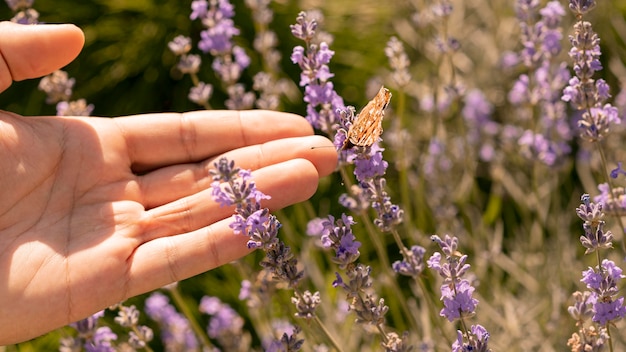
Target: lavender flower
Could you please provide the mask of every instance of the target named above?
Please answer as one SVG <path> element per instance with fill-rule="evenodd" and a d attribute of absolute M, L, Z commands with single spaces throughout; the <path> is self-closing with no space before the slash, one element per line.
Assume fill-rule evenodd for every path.
<path fill-rule="evenodd" d="M 269 248 L 278 242 L 277 233 L 281 225 L 275 217 L 269 214 L 269 210 L 262 208 L 260 204 L 261 200 L 271 198 L 256 189 L 256 185 L 249 170 L 242 170 L 234 166 L 234 162 L 221 158 L 215 164 L 215 170 L 210 170 L 213 177 L 212 194 L 214 200 L 223 206 L 236 205 L 235 214 L 230 227 L 233 228 L 235 234 L 242 234 L 250 237 L 248 248 Z M 223 189 L 220 182 L 226 182 Z"/>
<path fill-rule="evenodd" d="M 577 322 L 579 329 L 568 342 L 568 346 L 598 350 L 607 342 L 612 350 L 612 342 L 606 338 L 609 336 L 608 327 L 626 316 L 626 309 L 623 296 L 619 296 L 618 282 L 626 277 L 621 270 L 613 261 L 605 259 L 600 262 L 600 257 L 597 253 L 598 265 L 583 272 L 581 282 L 585 283 L 589 291 L 582 293 L 578 292 L 574 293 L 575 304 L 569 307 L 568 311 Z M 612 233 L 603 230 L 604 222 L 603 203 L 592 203 L 588 194 L 584 194 L 581 198 L 582 203 L 576 210 L 577 215 L 584 221 L 583 226 L 586 234 L 580 238 L 582 245 L 587 248 L 586 253 L 596 252 L 602 248 L 612 248 Z M 601 326 L 600 330 L 593 326 L 585 326 L 584 322 L 591 316 L 592 322 Z"/>
<path fill-rule="evenodd" d="M 130 306 L 120 306 L 117 317 L 114 319 L 116 323 L 123 327 L 132 327 L 137 325 L 139 320 L 140 312 L 134 305 Z"/>
<path fill-rule="evenodd" d="M 203 82 L 199 82 L 198 85 L 191 87 L 188 96 L 189 100 L 199 105 L 203 106 L 208 105 L 209 99 L 211 98 L 213 91 L 213 86 L 209 84 Z"/>
<path fill-rule="evenodd" d="M 273 11 L 269 6 L 271 2 L 270 0 L 246 0 L 245 3 L 251 10 L 257 31 L 253 43 L 253 47 L 256 52 L 260 53 L 269 72 L 279 72 L 280 70 L 279 65 L 282 55 L 276 48 L 278 44 L 278 37 L 276 33 L 267 27 L 273 19 Z"/>
<path fill-rule="evenodd" d="M 307 320 L 313 319 L 315 316 L 315 311 L 317 307 L 321 302 L 320 293 L 317 291 L 312 293 L 308 290 L 301 294 L 296 293 L 295 297 L 291 298 L 292 303 L 296 306 L 297 313 L 295 313 L 295 317 L 303 318 Z"/>
<path fill-rule="evenodd" d="M 230 52 L 232 48 L 232 37 L 239 34 L 239 30 L 234 25 L 232 18 L 234 15 L 234 6 L 227 0 L 212 0 L 208 2 L 205 0 L 197 0 L 192 2 L 192 13 L 190 16 L 191 20 L 200 19 L 206 29 L 201 32 L 201 40 L 197 46 L 205 53 L 209 52 L 215 56 Z"/>
<path fill-rule="evenodd" d="M 300 351 L 304 343 L 304 339 L 299 339 L 297 335 L 301 332 L 300 328 L 296 327 L 290 332 L 284 332 L 282 336 L 279 340 L 274 340 L 266 347 L 265 352 L 293 352 Z"/>
<path fill-rule="evenodd" d="M 606 328 L 597 328 L 593 326 L 588 327 L 582 327 L 578 333 L 574 333 L 570 339 L 568 339 L 567 344 L 571 349 L 571 351 L 601 351 L 605 350 L 605 344 L 609 343 L 610 339 Z"/>
<path fill-rule="evenodd" d="M 603 209 L 603 203 L 592 203 L 588 194 L 584 194 L 581 198 L 582 203 L 576 210 L 577 216 L 584 221 L 583 226 L 585 234 L 579 238 L 582 244 L 586 249 L 585 255 L 600 249 L 612 248 L 612 244 L 613 234 L 609 231 L 604 231 L 604 225 L 605 225 Z"/>
<path fill-rule="evenodd" d="M 401 261 L 394 262 L 392 266 L 393 270 L 399 274 L 416 278 L 422 273 L 425 268 L 424 255 L 426 251 L 423 247 L 417 245 L 413 245 L 408 253 L 408 258 L 406 257 Z"/>
<path fill-rule="evenodd" d="M 602 204 L 602 210 L 607 214 L 615 216 L 621 216 L 626 214 L 626 189 L 623 187 L 615 187 L 611 188 L 608 183 L 602 183 L 598 185 L 599 194 L 593 198 L 594 202 Z"/>
<path fill-rule="evenodd" d="M 288 288 L 292 289 L 296 288 L 304 276 L 303 271 L 298 268 L 298 263 L 291 250 L 283 241 L 276 241 L 278 242 L 265 250 L 266 256 L 260 263 L 260 265 L 272 274 L 272 278 L 276 281 L 285 283 Z"/>
<path fill-rule="evenodd" d="M 218 77 L 224 84 L 229 97 L 225 104 L 230 109 L 249 109 L 253 106 L 255 97 L 253 93 L 246 93 L 243 85 L 237 83 L 243 72 L 250 64 L 250 59 L 243 48 L 233 44 L 233 37 L 240 33 L 239 29 L 235 27 L 232 19 L 234 15 L 234 6 L 227 0 L 195 0 L 191 4 L 192 12 L 189 18 L 200 20 L 205 28 L 200 34 L 201 38 L 197 46 L 203 53 L 209 53 L 214 57 L 211 67 Z M 200 62 L 199 58 L 186 54 L 181 54 L 181 59 L 178 65 L 182 72 L 190 71 L 195 73 Z M 208 108 L 207 100 L 210 93 L 206 84 L 202 87 L 190 93 L 190 100 L 199 103 Z M 186 41 L 182 41 L 178 43 L 171 43 L 169 48 L 173 47 L 180 53 L 184 53 Z M 197 88 L 200 82 L 194 77 L 194 84 Z"/>
<path fill-rule="evenodd" d="M 539 111 L 539 119 L 534 119 L 533 129 L 527 129 L 519 138 L 518 143 L 521 147 L 522 155 L 530 160 L 536 160 L 548 166 L 557 166 L 571 150 L 568 144 L 572 137 L 564 103 L 561 99 L 561 93 L 570 76 L 565 63 L 558 61 L 558 56 L 562 50 L 561 43 L 562 36 L 561 27 L 561 20 L 565 13 L 563 7 L 556 1 L 550 1 L 543 8 L 539 9 L 539 1 L 517 0 L 516 5 L 516 12 L 521 30 L 521 39 L 523 47 L 519 54 L 520 60 L 530 71 L 519 76 L 508 95 L 509 101 L 518 107 L 519 120 L 523 122 L 530 121 L 534 112 Z M 539 109 L 523 109 L 530 105 Z M 538 16 L 542 18 L 538 21 L 534 20 Z"/>
<path fill-rule="evenodd" d="M 204 296 L 201 300 L 199 307 L 200 312 L 207 314 L 211 316 L 207 330 L 209 337 L 216 339 L 222 344 L 224 349 L 229 350 L 238 350 L 242 347 L 237 345 L 237 341 L 242 340 L 237 337 L 241 336 L 244 323 L 243 319 L 228 305 L 222 302 L 216 297 Z M 227 347 L 223 345 L 226 342 L 229 346 Z"/>
<path fill-rule="evenodd" d="M 34 2 L 34 0 L 5 0 L 5 1 L 11 10 L 15 12 L 20 10 L 25 9 L 31 8 Z"/>
<path fill-rule="evenodd" d="M 225 103 L 227 108 L 233 110 L 244 110 L 253 108 L 255 96 L 252 92 L 246 92 L 244 86 L 240 84 L 235 84 L 228 87 L 227 91 L 229 98 Z"/>
<path fill-rule="evenodd" d="M 175 55 L 180 56 L 189 53 L 192 48 L 192 43 L 191 38 L 186 36 L 180 35 L 174 38 L 173 40 L 168 43 L 168 47 Z"/>
<path fill-rule="evenodd" d="M 428 266 L 436 271 L 444 278 L 444 282 L 441 288 L 441 299 L 444 304 L 444 308 L 440 311 L 440 315 L 447 318 L 451 322 L 457 320 L 463 320 L 467 317 L 475 315 L 475 309 L 479 301 L 471 297 L 475 289 L 468 280 L 462 278 L 469 269 L 471 265 L 465 263 L 468 256 L 461 254 L 458 250 L 458 238 L 447 235 L 442 239 L 434 234 L 431 239 L 439 245 L 445 257 L 445 262 L 440 252 L 435 252 L 427 262 Z M 452 346 L 452 351 L 490 351 L 487 345 L 489 335 L 485 329 L 479 325 L 473 325 L 469 331 L 458 331 L 457 340 Z M 462 326 L 466 326 L 463 322 Z"/>
<path fill-rule="evenodd" d="M 441 299 L 445 307 L 441 310 L 440 315 L 447 318 L 451 322 L 466 317 L 473 316 L 478 302 L 478 301 L 471 296 L 475 290 L 467 280 L 459 279 L 448 285 L 441 285 Z"/>
<path fill-rule="evenodd" d="M 457 331 L 457 340 L 453 343 L 452 348 L 452 352 L 486 352 L 491 351 L 488 347 L 488 342 L 490 335 L 485 328 L 480 325 L 472 325 L 469 332 L 464 334 L 460 331 Z"/>
<path fill-rule="evenodd" d="M 352 185 L 350 188 L 350 193 L 345 193 L 341 194 L 338 201 L 340 205 L 344 206 L 349 210 L 354 212 L 358 214 L 361 213 L 369 208 L 371 203 L 370 200 L 370 193 L 365 189 L 359 185 Z"/>
<path fill-rule="evenodd" d="M 34 0 L 5 0 L 10 9 L 14 12 L 14 16 L 10 21 L 15 23 L 28 25 L 29 24 L 38 24 L 39 14 L 33 7 Z"/>
<path fill-rule="evenodd" d="M 359 295 L 359 294 L 372 286 L 371 267 L 360 264 L 356 264 L 347 274 L 347 278 L 349 279 L 348 283 L 344 282 L 343 277 L 339 273 L 335 273 L 337 279 L 332 282 L 333 287 L 338 287 L 343 288 L 346 293 L 348 298 L 353 298 Z"/>
<path fill-rule="evenodd" d="M 338 264 L 339 268 L 344 269 L 349 265 L 355 262 L 360 255 L 358 249 L 361 245 L 361 243 L 357 241 L 351 230 L 351 225 L 355 224 L 352 217 L 342 214 L 342 217 L 335 222 L 334 216 L 329 216 L 327 221 L 323 223 L 324 229 L 325 231 L 321 238 L 322 244 L 325 248 L 331 248 L 335 250 L 335 257 L 331 260 L 335 263 Z"/>
<path fill-rule="evenodd" d="M 570 10 L 576 14 L 578 16 L 582 16 L 593 9 L 596 5 L 596 1 L 594 0 L 570 0 L 569 2 L 569 6 Z"/>
<path fill-rule="evenodd" d="M 333 135 L 335 124 L 339 121 L 338 110 L 344 108 L 343 99 L 334 91 L 333 84 L 328 80 L 333 77 L 328 65 L 334 53 L 325 41 L 318 44 L 312 43 L 316 33 L 317 25 L 316 20 L 310 18 L 306 12 L 300 12 L 296 20 L 296 24 L 291 26 L 291 31 L 294 36 L 305 41 L 306 47 L 296 46 L 293 50 L 291 57 L 292 62 L 299 65 L 302 71 L 299 85 L 305 87 L 305 96 L 304 101 L 308 103 L 307 108 L 307 120 L 313 127 L 321 130 L 329 135 Z"/>
<path fill-rule="evenodd" d="M 411 77 L 408 69 L 410 65 L 410 61 L 405 51 L 402 43 L 393 35 L 387 43 L 385 50 L 385 54 L 389 60 L 389 64 L 392 70 L 391 78 L 396 84 L 398 88 L 404 88 L 410 83 Z"/>
<path fill-rule="evenodd" d="M 89 317 L 69 325 L 78 331 L 78 337 L 74 339 L 67 338 L 62 340 L 61 343 L 60 351 L 73 351 L 82 347 L 86 352 L 114 352 L 116 349 L 112 342 L 117 339 L 117 335 L 107 326 L 98 326 L 98 320 L 104 316 L 104 311 L 100 311 Z"/>
<path fill-rule="evenodd" d="M 129 345 L 136 349 L 145 348 L 149 342 L 153 339 L 154 335 L 152 329 L 147 326 L 137 324 L 139 321 L 140 312 L 134 305 L 130 306 L 126 306 L 120 305 L 118 309 L 118 314 L 114 320 L 119 325 L 126 328 L 132 329 L 129 333 L 129 339 L 128 341 Z"/>
<path fill-rule="evenodd" d="M 410 345 L 408 340 L 410 335 L 405 331 L 401 336 L 394 332 L 391 332 L 386 335 L 386 339 L 381 343 L 382 348 L 383 347 L 386 352 L 408 352 L 413 350 L 413 346 Z"/>
<path fill-rule="evenodd" d="M 180 56 L 179 61 L 176 67 L 181 73 L 186 74 L 194 75 L 199 72 L 202 61 L 199 55 L 191 54 L 189 55 L 185 54 Z"/>
<path fill-rule="evenodd" d="M 147 343 L 153 340 L 154 336 L 153 330 L 147 326 L 142 325 L 137 327 L 137 331 L 133 331 L 129 332 L 129 337 L 128 342 L 131 347 L 135 349 L 144 349 L 148 346 Z"/>
<path fill-rule="evenodd" d="M 573 69 L 577 76 L 570 79 L 569 84 L 563 91 L 562 99 L 571 103 L 575 108 L 584 111 L 578 123 L 581 138 L 591 142 L 603 140 L 609 132 L 612 125 L 622 122 L 615 107 L 604 102 L 610 97 L 608 84 L 603 79 L 593 80 L 594 73 L 603 69 L 600 60 L 601 51 L 599 37 L 593 30 L 591 23 L 582 20 L 582 16 L 592 9 L 595 5 L 595 1 L 575 0 L 570 0 L 569 7 L 577 16 L 579 20 L 574 24 L 574 34 L 569 37 L 572 47 L 568 53 L 574 62 Z"/>
<path fill-rule="evenodd" d="M 597 328 L 593 325 L 586 326 L 585 321 L 589 320 L 594 314 L 593 306 L 597 300 L 597 296 L 588 291 L 582 293 L 578 291 L 573 294 L 574 302 L 573 306 L 568 307 L 568 311 L 572 317 L 576 320 L 579 331 L 573 334 L 566 344 L 571 347 L 572 351 L 600 351 L 604 348 L 605 343 L 609 341 L 609 336 L 606 327 Z"/>
<path fill-rule="evenodd" d="M 242 351 L 250 349 L 251 340 L 249 335 L 243 331 L 244 320 L 238 313 L 227 304 L 221 302 L 219 298 L 215 297 L 204 296 L 201 300 L 199 307 L 200 312 L 210 315 L 209 323 L 207 329 L 208 336 L 218 342 L 223 350 L 228 351 Z"/>
<path fill-rule="evenodd" d="M 87 104 L 85 99 L 80 99 L 72 102 L 64 101 L 58 102 L 56 106 L 57 112 L 57 116 L 90 116 L 94 108 L 94 104 Z"/>
<path fill-rule="evenodd" d="M 618 162 L 617 166 L 615 169 L 611 170 L 610 175 L 611 178 L 616 179 L 620 174 L 626 176 L 626 169 L 625 171 L 622 167 L 622 162 Z"/>
<path fill-rule="evenodd" d="M 69 78 L 67 72 L 58 70 L 40 80 L 39 89 L 43 91 L 47 95 L 46 102 L 50 104 L 69 100 L 72 94 L 72 90 L 75 83 L 75 78 Z"/>
<path fill-rule="evenodd" d="M 169 300 L 163 293 L 155 292 L 148 297 L 145 301 L 145 306 L 144 310 L 149 317 L 157 322 L 160 328 L 160 333 L 161 339 L 167 351 L 176 351 L 180 350 L 191 351 L 199 351 L 199 344 L 192 330 L 188 320 L 184 316 L 177 312 L 175 308 L 169 303 Z"/>
<path fill-rule="evenodd" d="M 395 227 L 403 221 L 404 211 L 397 205 L 392 203 L 391 199 L 385 189 L 386 183 L 384 176 L 388 167 L 388 162 L 383 159 L 383 149 L 376 143 L 369 147 L 363 148 L 355 146 L 349 149 L 344 148 L 348 130 L 355 118 L 354 114 L 355 110 L 353 106 L 348 107 L 338 110 L 341 118 L 340 125 L 335 135 L 334 144 L 340 152 L 340 158 L 355 165 L 354 173 L 361 189 L 353 189 L 354 196 L 344 195 L 340 196 L 340 203 L 345 204 L 348 209 L 366 209 L 368 204 L 377 212 L 377 217 L 374 221 L 381 231 L 386 232 L 392 231 Z"/>
<path fill-rule="evenodd" d="M 571 149 L 567 143 L 552 141 L 542 134 L 537 134 L 527 129 L 518 140 L 518 144 L 522 155 L 531 160 L 537 160 L 548 166 L 552 166 L 556 165 L 563 160 L 562 156 L 570 153 Z"/>
<path fill-rule="evenodd" d="M 583 272 L 583 278 L 581 281 L 586 284 L 588 289 L 597 297 L 593 305 L 593 310 L 594 314 L 591 320 L 603 326 L 610 322 L 614 322 L 623 318 L 626 314 L 626 307 L 624 307 L 624 297 L 614 297 L 620 292 L 617 287 L 617 283 L 626 276 L 622 274 L 622 270 L 616 266 L 614 262 L 604 258 L 599 268 L 590 268 Z"/>

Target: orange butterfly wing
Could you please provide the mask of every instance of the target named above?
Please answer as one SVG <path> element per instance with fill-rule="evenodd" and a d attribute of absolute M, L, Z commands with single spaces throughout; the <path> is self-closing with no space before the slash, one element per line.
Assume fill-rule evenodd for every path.
<path fill-rule="evenodd" d="M 368 147 L 377 142 L 383 131 L 382 126 L 382 122 L 384 115 L 384 111 L 391 99 L 391 92 L 383 86 L 376 95 L 362 110 L 357 116 L 348 130 L 347 137 L 342 149 L 348 149 L 354 146 Z"/>

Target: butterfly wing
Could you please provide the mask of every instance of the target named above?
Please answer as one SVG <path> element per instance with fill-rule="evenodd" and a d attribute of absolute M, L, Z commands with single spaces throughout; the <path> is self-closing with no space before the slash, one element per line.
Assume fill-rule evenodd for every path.
<path fill-rule="evenodd" d="M 368 147 L 377 142 L 383 131 L 382 126 L 382 122 L 385 109 L 389 103 L 391 98 L 391 94 L 389 90 L 382 86 L 376 96 L 364 107 L 348 130 L 346 143 L 344 149 L 354 146 Z"/>

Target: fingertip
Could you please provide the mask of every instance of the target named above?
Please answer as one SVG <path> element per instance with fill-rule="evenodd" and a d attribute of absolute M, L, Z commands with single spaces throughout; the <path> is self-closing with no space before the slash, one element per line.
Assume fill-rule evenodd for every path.
<path fill-rule="evenodd" d="M 56 24 L 22 25 L 5 21 L 0 23 L 0 91 L 6 89 L 12 82 L 32 78 L 41 77 L 65 66 L 77 57 L 83 47 L 85 39 L 82 30 L 73 24 Z"/>

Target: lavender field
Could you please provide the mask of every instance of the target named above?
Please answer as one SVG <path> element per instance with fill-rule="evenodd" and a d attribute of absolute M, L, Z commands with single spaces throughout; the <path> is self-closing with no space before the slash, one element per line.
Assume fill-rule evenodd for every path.
<path fill-rule="evenodd" d="M 626 349 L 624 290 L 626 247 L 626 166 L 626 131 L 622 122 L 626 109 L 626 5 L 618 1 L 464 0 L 318 1 L 314 0 L 80 1 L 9 1 L 0 14 L 7 20 L 76 23 L 86 34 L 86 47 L 74 63 L 47 78 L 16 83 L 0 96 L 0 109 L 25 115 L 118 116 L 152 112 L 178 112 L 203 109 L 276 110 L 300 114 L 318 133 L 332 140 L 339 154 L 336 172 L 322 179 L 312 199 L 272 213 L 265 206 L 267 196 L 256 188 L 253 177 L 234 160 L 218 159 L 211 170 L 213 196 L 205 200 L 233 208 L 233 236 L 248 236 L 253 253 L 233 263 L 134 298 L 34 340 L 3 347 L 0 351 L 498 351 L 621 351 Z M 71 94 L 49 98 L 69 87 Z"/>

